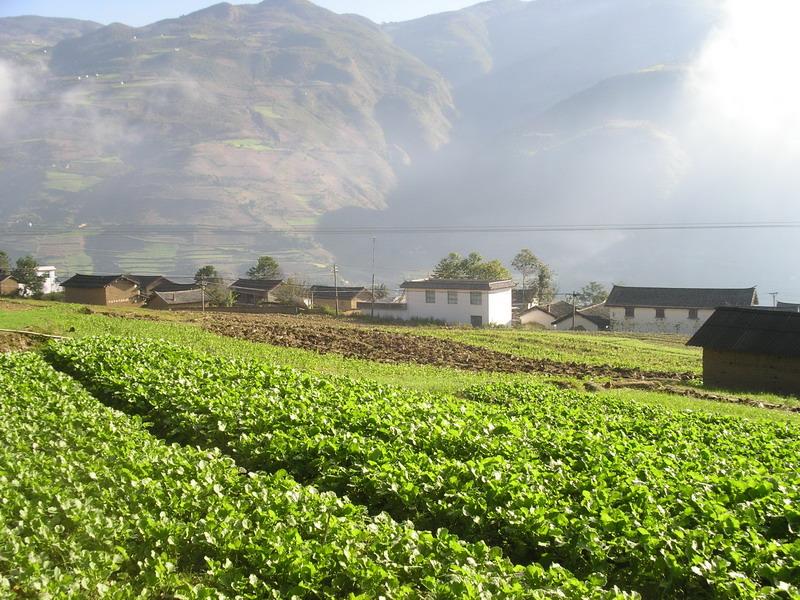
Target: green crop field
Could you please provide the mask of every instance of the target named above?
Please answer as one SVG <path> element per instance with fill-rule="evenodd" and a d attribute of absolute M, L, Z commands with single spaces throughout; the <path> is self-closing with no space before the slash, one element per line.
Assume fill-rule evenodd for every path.
<path fill-rule="evenodd" d="M 343 597 L 530 597 L 761 598 L 798 596 L 800 573 L 800 431 L 792 425 L 669 410 L 531 382 L 483 384 L 470 387 L 458 398 L 339 377 L 321 377 L 256 361 L 214 356 L 161 341 L 106 336 L 48 343 L 42 358 L 32 353 L 0 358 L 0 384 L 11 396 L 0 407 L 5 443 L 0 451 L 5 521 L 4 581 L 8 590 L 57 596 L 82 593 L 183 597 Z"/>

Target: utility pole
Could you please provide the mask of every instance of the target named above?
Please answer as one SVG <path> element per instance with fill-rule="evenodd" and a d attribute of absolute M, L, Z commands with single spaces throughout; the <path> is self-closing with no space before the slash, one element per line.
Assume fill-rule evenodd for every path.
<path fill-rule="evenodd" d="M 335 295 L 335 314 L 337 318 L 339 315 L 339 298 L 338 289 L 337 268 L 335 263 L 333 266 L 334 285 Z"/>
<path fill-rule="evenodd" d="M 205 278 L 202 278 L 200 282 L 201 293 L 201 297 L 202 313 L 205 313 L 205 291 L 206 283 Z"/>
<path fill-rule="evenodd" d="M 371 311 L 371 317 L 374 317 L 375 299 L 375 247 L 376 239 L 373 235 L 372 240 L 372 281 L 371 290 L 372 294 Z"/>
<path fill-rule="evenodd" d="M 775 307 L 777 306 L 777 302 L 776 300 L 778 293 L 779 292 L 770 292 L 769 295 L 771 295 L 773 300 L 773 307 Z"/>
<path fill-rule="evenodd" d="M 573 307 L 572 312 L 572 331 L 576 330 L 575 329 L 576 323 L 576 298 L 577 292 L 573 291 L 572 296 L 572 303 Z"/>

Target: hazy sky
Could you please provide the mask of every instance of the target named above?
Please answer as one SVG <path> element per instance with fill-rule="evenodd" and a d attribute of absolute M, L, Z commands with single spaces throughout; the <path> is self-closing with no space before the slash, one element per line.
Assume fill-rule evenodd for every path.
<path fill-rule="evenodd" d="M 161 19 L 179 16 L 217 3 L 217 0 L 138 0 L 134 2 L 120 0 L 0 0 L 0 16 L 12 16 L 26 14 L 79 18 L 106 23 L 117 21 L 136 26 L 144 25 Z M 349 12 L 361 14 L 377 22 L 405 20 L 439 12 L 461 8 L 478 2 L 480 0 L 315 0 L 316 4 L 337 12 Z M 230 0 L 235 4 L 246 3 L 239 0 Z"/>

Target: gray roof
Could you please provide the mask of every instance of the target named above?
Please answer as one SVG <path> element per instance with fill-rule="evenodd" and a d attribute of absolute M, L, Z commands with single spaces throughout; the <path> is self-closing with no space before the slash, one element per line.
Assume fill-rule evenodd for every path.
<path fill-rule="evenodd" d="M 776 307 L 777 309 L 789 311 L 800 312 L 800 303 L 793 303 L 778 301 Z"/>
<path fill-rule="evenodd" d="M 129 279 L 137 283 L 142 290 L 149 290 L 152 288 L 158 288 L 157 284 L 164 280 L 164 277 L 160 275 L 140 275 L 126 274 L 125 276 Z"/>
<path fill-rule="evenodd" d="M 755 287 L 730 289 L 708 288 L 671 288 L 619 286 L 615 285 L 606 301 L 606 306 L 629 307 L 688 308 L 715 308 L 725 306 L 732 306 L 745 307 L 757 304 L 758 300 Z"/>
<path fill-rule="evenodd" d="M 158 298 L 170 305 L 176 305 L 202 303 L 202 290 L 198 289 L 193 289 L 189 290 L 161 291 L 154 292 L 154 298 Z"/>
<path fill-rule="evenodd" d="M 3 281 L 9 278 L 12 278 L 12 275 L 8 272 L 0 270 L 0 281 Z"/>
<path fill-rule="evenodd" d="M 100 288 L 104 288 L 119 280 L 124 280 L 137 285 L 137 282 L 123 275 L 92 275 L 76 274 L 60 284 L 66 288 L 80 288 L 85 289 Z"/>
<path fill-rule="evenodd" d="M 762 309 L 758 308 L 725 307 L 718 308 L 689 341 L 687 345 L 722 351 L 739 352 L 789 357 L 800 357 L 800 313 Z"/>
<path fill-rule="evenodd" d="M 312 285 L 310 289 L 314 299 L 334 299 L 338 296 L 339 300 L 350 300 L 362 294 L 369 294 L 369 292 L 364 286 L 338 286 L 340 287 L 317 285 Z"/>
<path fill-rule="evenodd" d="M 437 279 L 430 278 L 425 279 L 406 281 L 401 285 L 401 288 L 408 289 L 418 289 L 435 290 L 439 289 L 452 290 L 489 291 L 510 289 L 514 287 L 515 283 L 511 280 L 504 280 L 494 281 L 467 279 Z"/>
<path fill-rule="evenodd" d="M 523 315 L 528 314 L 534 311 L 542 311 L 554 317 L 554 319 L 559 319 L 564 316 L 571 315 L 573 311 L 573 305 L 564 301 L 559 301 L 544 305 L 537 305 L 521 313 Z"/>
<path fill-rule="evenodd" d="M 268 292 L 278 287 L 283 281 L 279 279 L 266 280 L 252 279 L 239 279 L 230 285 L 230 289 L 236 289 L 252 291 Z"/>
<path fill-rule="evenodd" d="M 595 314 L 587 313 L 579 311 L 575 314 L 584 318 L 593 323 L 601 329 L 606 329 L 610 327 L 610 318 Z M 553 325 L 558 324 L 571 319 L 573 314 L 569 314 L 556 319 L 553 323 Z"/>

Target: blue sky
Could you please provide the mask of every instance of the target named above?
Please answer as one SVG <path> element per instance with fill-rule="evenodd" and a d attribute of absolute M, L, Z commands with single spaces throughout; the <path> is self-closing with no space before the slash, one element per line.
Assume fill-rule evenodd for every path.
<path fill-rule="evenodd" d="M 136 26 L 141 26 L 165 18 L 178 16 L 217 3 L 217 0 L 138 0 L 134 2 L 121 0 L 0 0 L 0 16 L 12 16 L 26 14 L 79 18 L 106 23 L 117 21 Z M 316 4 L 337 12 L 351 12 L 361 14 L 377 22 L 407 20 L 428 14 L 458 9 L 475 3 L 480 0 L 315 0 Z M 244 3 L 240 0 L 232 0 L 232 3 Z"/>

